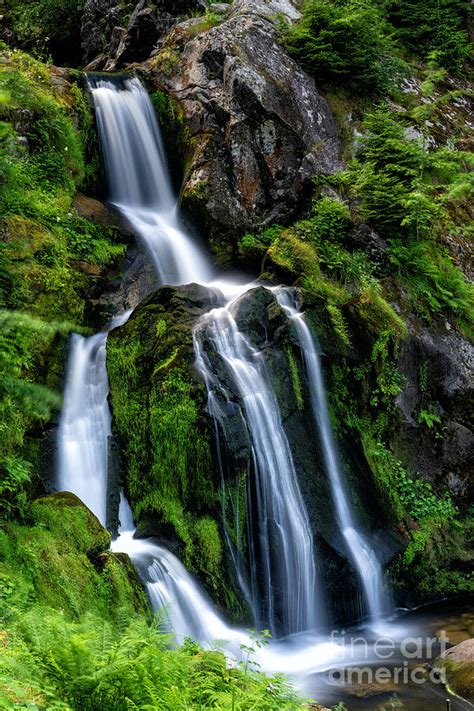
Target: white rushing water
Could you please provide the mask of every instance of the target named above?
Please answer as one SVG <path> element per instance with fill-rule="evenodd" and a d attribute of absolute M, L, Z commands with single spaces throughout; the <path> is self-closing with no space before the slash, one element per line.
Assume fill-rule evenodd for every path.
<path fill-rule="evenodd" d="M 66 383 L 58 433 L 57 460 L 57 485 L 59 490 L 69 491 L 77 495 L 97 517 L 102 524 L 106 526 L 106 512 L 109 439 L 111 435 L 111 417 L 107 399 L 109 390 L 106 366 L 106 344 L 108 332 L 126 321 L 131 312 L 127 312 L 120 317 L 113 320 L 108 330 L 86 338 L 78 334 L 72 334 L 66 377 Z"/>
<path fill-rule="evenodd" d="M 137 79 L 121 79 L 115 81 L 98 77 L 89 77 L 89 84 L 93 96 L 109 188 L 109 200 L 122 214 L 146 247 L 152 259 L 161 284 L 210 283 L 214 273 L 209 261 L 180 224 L 176 198 L 173 194 L 160 132 L 149 96 Z"/>
<path fill-rule="evenodd" d="M 302 352 L 308 380 L 312 409 L 322 448 L 325 465 L 328 476 L 338 524 L 347 546 L 348 551 L 361 583 L 370 618 L 374 621 L 380 618 L 385 611 L 382 569 L 375 552 L 366 537 L 357 527 L 351 508 L 332 430 L 318 346 L 302 314 L 296 306 L 292 290 L 280 287 L 273 290 L 278 301 L 294 325 Z"/>
<path fill-rule="evenodd" d="M 312 533 L 305 505 L 299 487 L 291 451 L 282 423 L 279 409 L 262 356 L 239 330 L 233 316 L 233 309 L 239 301 L 234 299 L 223 308 L 213 309 L 200 320 L 194 332 L 195 349 L 198 367 L 207 385 L 211 414 L 219 418 L 218 406 L 212 392 L 215 388 L 220 389 L 225 398 L 225 392 L 213 373 L 203 346 L 204 339 L 223 361 L 237 389 L 243 404 L 245 417 L 252 444 L 255 467 L 255 512 L 257 529 L 250 537 L 251 556 L 258 564 L 258 571 L 252 566 L 252 591 L 262 599 L 264 610 L 264 623 L 268 625 L 273 633 L 282 631 L 286 634 L 311 629 L 322 622 L 316 594 L 316 577 Z"/>
<path fill-rule="evenodd" d="M 119 516 L 120 521 L 119 536 L 112 544 L 113 552 L 127 552 L 145 585 L 153 609 L 162 619 L 164 614 L 169 629 L 173 631 L 178 642 L 189 636 L 207 646 L 220 647 L 233 659 L 242 659 L 242 646 L 255 648 L 255 661 L 269 672 L 285 671 L 301 680 L 306 675 L 327 670 L 336 664 L 343 664 L 349 652 L 341 644 L 310 634 L 295 635 L 262 648 L 256 648 L 253 639 L 243 630 L 226 624 L 216 611 L 196 581 L 188 572 L 175 555 L 151 539 L 134 538 L 135 529 L 132 512 L 126 499 L 121 492 Z"/>
<path fill-rule="evenodd" d="M 111 433 L 111 419 L 107 401 L 108 385 L 105 357 L 105 347 L 107 335 L 105 332 L 86 338 L 74 333 L 71 338 L 70 352 L 66 375 L 66 384 L 58 434 L 58 471 L 57 484 L 59 489 L 74 492 L 97 517 L 104 526 L 106 522 L 106 504 L 109 437 Z"/>
<path fill-rule="evenodd" d="M 249 428 L 252 435 L 258 474 L 256 508 L 259 521 L 258 542 L 258 558 L 265 570 L 259 577 L 265 581 L 265 617 L 276 630 L 278 615 L 281 619 L 278 627 L 288 633 L 312 628 L 316 622 L 315 605 L 315 569 L 311 529 L 298 485 L 289 446 L 282 426 L 277 403 L 261 367 L 255 366 L 255 354 L 241 334 L 229 327 L 232 321 L 229 308 L 213 312 L 207 324 L 213 323 L 216 342 L 220 346 L 234 348 L 236 357 L 227 359 L 228 365 L 236 364 L 234 375 L 245 373 L 239 382 Z M 154 260 L 160 283 L 178 284 L 193 281 L 222 289 L 230 299 L 247 288 L 224 281 L 213 281 L 213 272 L 202 253 L 180 227 L 175 199 L 172 192 L 160 133 L 149 97 L 137 79 L 120 80 L 115 82 L 101 78 L 90 78 L 89 82 L 96 108 L 98 125 L 110 189 L 110 201 L 118 208 L 145 243 Z M 261 394 L 252 396 L 258 386 Z"/>

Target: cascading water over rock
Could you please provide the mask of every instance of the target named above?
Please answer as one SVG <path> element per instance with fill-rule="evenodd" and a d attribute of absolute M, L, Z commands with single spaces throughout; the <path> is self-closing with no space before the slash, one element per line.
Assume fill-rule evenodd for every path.
<path fill-rule="evenodd" d="M 97 517 L 102 525 L 106 525 L 107 479 L 108 475 L 109 441 L 111 434 L 111 418 L 107 399 L 109 390 L 106 366 L 106 344 L 108 331 L 124 323 L 131 313 L 127 312 L 110 323 L 109 330 L 87 338 L 77 334 L 72 334 L 69 359 L 66 374 L 66 383 L 63 406 L 59 423 L 57 457 L 57 486 L 59 490 L 66 490 L 75 493 Z"/>
<path fill-rule="evenodd" d="M 207 385 L 210 411 L 218 420 L 220 413 L 214 390 L 218 391 L 225 398 L 225 390 L 213 373 L 203 344 L 205 339 L 219 355 L 230 374 L 242 400 L 245 420 L 251 437 L 255 474 L 255 495 L 248 497 L 249 512 L 255 506 L 256 530 L 248 532 L 251 563 L 251 580 L 252 610 L 258 609 L 256 598 L 263 600 L 263 618 L 257 616 L 257 622 L 267 624 L 273 632 L 292 633 L 313 628 L 322 621 L 316 593 L 316 577 L 312 533 L 307 513 L 298 484 L 292 454 L 282 424 L 278 405 L 269 383 L 269 378 L 261 355 L 238 329 L 232 311 L 237 301 L 233 301 L 225 307 L 213 310 L 203 317 L 194 332 L 195 349 L 198 367 Z"/>
<path fill-rule="evenodd" d="M 297 308 L 292 289 L 280 288 L 274 289 L 276 298 L 294 325 L 302 352 L 307 375 L 313 414 L 321 443 L 325 465 L 330 485 L 338 525 L 345 540 L 350 557 L 360 579 L 370 620 L 377 620 L 385 611 L 386 606 L 383 591 L 383 581 L 382 570 L 376 554 L 366 537 L 357 527 L 352 513 L 331 425 L 318 346 L 302 314 Z"/>
<path fill-rule="evenodd" d="M 109 200 L 125 218 L 146 247 L 153 261 L 160 284 L 208 283 L 212 279 L 213 271 L 206 257 L 180 225 L 176 199 L 172 192 L 162 140 L 152 104 L 147 93 L 137 79 L 118 78 L 114 80 L 91 76 L 88 79 L 93 96 L 109 188 Z"/>

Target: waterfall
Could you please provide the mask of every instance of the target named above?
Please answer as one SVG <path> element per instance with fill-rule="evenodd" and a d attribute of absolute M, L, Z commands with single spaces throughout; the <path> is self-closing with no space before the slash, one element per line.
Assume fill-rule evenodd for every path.
<path fill-rule="evenodd" d="M 248 521 L 248 566 L 244 566 L 228 535 L 227 540 L 240 583 L 259 626 L 267 625 L 277 634 L 293 634 L 287 645 L 282 641 L 258 655 L 267 670 L 301 671 L 327 667 L 341 655 L 337 645 L 323 643 L 308 631 L 326 623 L 316 572 L 312 532 L 296 474 L 294 461 L 263 355 L 238 328 L 234 317 L 241 295 L 254 285 L 216 279 L 208 259 L 183 229 L 168 173 L 160 133 L 149 97 L 137 79 L 88 78 L 93 98 L 110 190 L 110 200 L 141 239 L 156 267 L 158 284 L 198 283 L 221 290 L 223 307 L 214 309 L 200 319 L 193 332 L 196 362 L 207 387 L 209 408 L 219 430 L 223 405 L 238 409 L 251 444 L 253 458 L 247 492 Z M 75 492 L 105 525 L 106 521 L 108 450 L 111 422 L 107 399 L 106 345 L 108 330 L 126 321 L 127 313 L 103 332 L 86 339 L 76 334 L 72 337 L 58 441 L 58 487 Z M 247 634 L 226 625 L 199 586 L 175 555 L 151 539 L 136 539 L 131 509 L 122 493 L 119 515 L 120 521 L 119 537 L 113 542 L 113 550 L 128 552 L 145 586 L 154 610 L 164 610 L 170 627 L 179 640 L 188 635 L 204 643 L 225 638 L 236 655 L 240 646 L 251 643 Z M 280 294 L 278 298 L 297 328 L 307 368 L 314 411 L 322 441 L 339 524 L 362 582 L 372 616 L 382 609 L 375 590 L 379 590 L 380 569 L 369 545 L 353 523 L 335 453 L 318 356 L 312 337 L 301 315 Z M 211 367 L 210 351 L 220 359 L 239 397 L 239 404 L 232 401 Z"/>
<path fill-rule="evenodd" d="M 135 529 L 131 509 L 125 497 L 121 492 L 119 515 L 120 525 L 119 536 L 112 544 L 112 550 L 116 552 L 124 552 L 128 554 L 137 570 L 146 588 L 153 610 L 160 615 L 165 615 L 165 623 L 180 642 L 186 637 L 190 637 L 204 644 L 217 640 L 224 640 L 235 643 L 248 643 L 249 637 L 239 630 L 228 627 L 216 613 L 199 586 L 176 556 L 166 549 L 150 539 L 140 539 L 134 538 Z"/>
<path fill-rule="evenodd" d="M 278 301 L 294 325 L 302 352 L 308 380 L 312 410 L 322 448 L 325 466 L 328 477 L 338 525 L 345 541 L 351 559 L 360 579 L 369 615 L 372 620 L 377 620 L 385 610 L 382 569 L 375 552 L 364 534 L 358 529 L 352 513 L 331 425 L 318 346 L 303 316 L 296 307 L 291 290 L 286 288 L 278 288 L 273 290 Z"/>
<path fill-rule="evenodd" d="M 205 339 L 223 361 L 240 395 L 253 449 L 255 477 L 254 488 L 257 529 L 249 538 L 250 556 L 259 563 L 260 571 L 258 576 L 255 564 L 251 568 L 253 596 L 258 592 L 263 599 L 264 621 L 274 633 L 282 631 L 287 634 L 309 629 L 321 622 L 315 594 L 316 580 L 312 532 L 298 483 L 291 451 L 283 427 L 279 409 L 262 356 L 239 330 L 233 316 L 233 309 L 239 300 L 233 300 L 225 307 L 212 310 L 201 319 L 194 332 L 194 337 L 197 365 L 207 385 L 211 413 L 219 417 L 213 391 L 217 388 L 225 398 L 225 391 L 212 372 L 204 345 Z M 249 504 L 254 505 L 251 496 Z"/>
<path fill-rule="evenodd" d="M 108 442 L 111 431 L 111 419 L 107 402 L 108 384 L 105 362 L 105 347 L 107 335 L 104 331 L 86 339 L 78 334 L 72 334 L 69 359 L 66 374 L 66 384 L 58 434 L 58 489 L 74 492 L 97 517 L 102 525 L 106 525 L 106 506 L 108 455 Z"/>
<path fill-rule="evenodd" d="M 66 383 L 58 433 L 57 462 L 57 485 L 59 489 L 75 493 L 97 517 L 102 525 L 106 525 L 107 484 L 109 439 L 111 435 L 111 418 L 107 399 L 109 390 L 106 366 L 106 344 L 108 331 L 125 322 L 131 312 L 127 312 L 111 322 L 108 330 L 86 338 L 78 334 L 72 334 L 70 351 L 66 373 Z"/>
<path fill-rule="evenodd" d="M 152 259 L 161 284 L 207 283 L 211 280 L 213 271 L 206 257 L 180 225 L 176 199 L 173 194 L 163 145 L 159 128 L 149 96 L 137 79 L 107 79 L 91 75 L 88 79 L 94 102 L 109 188 L 109 200 L 125 218 L 146 247 Z"/>
<path fill-rule="evenodd" d="M 247 632 L 226 624 L 216 612 L 198 584 L 175 555 L 152 540 L 134 538 L 135 529 L 131 509 L 125 497 L 121 492 L 119 516 L 120 521 L 119 536 L 112 544 L 112 551 L 128 553 L 144 584 L 153 609 L 162 620 L 165 613 L 165 624 L 174 634 L 177 641 L 181 641 L 190 636 L 205 646 L 222 647 L 228 656 L 235 659 L 242 659 L 242 648 L 255 647 L 255 643 Z M 254 661 L 269 672 L 280 672 L 282 669 L 301 678 L 305 675 L 330 669 L 336 663 L 341 664 L 347 652 L 342 645 L 309 634 L 305 634 L 273 643 L 268 647 L 256 648 Z"/>

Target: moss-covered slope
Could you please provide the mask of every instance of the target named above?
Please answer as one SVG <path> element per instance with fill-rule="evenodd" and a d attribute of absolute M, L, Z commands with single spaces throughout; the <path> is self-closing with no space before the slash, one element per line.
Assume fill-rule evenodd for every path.
<path fill-rule="evenodd" d="M 188 567 L 198 573 L 218 601 L 234 612 L 240 609 L 226 567 L 218 516 L 220 509 L 220 482 L 212 453 L 212 429 L 205 415 L 206 393 L 193 368 L 194 356 L 192 340 L 192 325 L 199 315 L 211 307 L 212 295 L 205 288 L 192 285 L 184 288 L 164 287 L 148 297 L 134 312 L 126 325 L 111 332 L 108 343 L 107 358 L 114 425 L 121 446 L 124 484 L 138 522 L 138 535 L 154 535 L 166 540 L 171 547 L 178 547 L 180 557 Z"/>

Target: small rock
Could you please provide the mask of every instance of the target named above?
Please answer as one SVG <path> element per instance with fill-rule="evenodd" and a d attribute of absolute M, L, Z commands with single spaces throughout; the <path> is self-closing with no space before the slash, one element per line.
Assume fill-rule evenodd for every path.
<path fill-rule="evenodd" d="M 226 3 L 211 3 L 209 6 L 209 10 L 217 14 L 222 14 L 226 13 L 229 9 L 230 5 Z"/>

